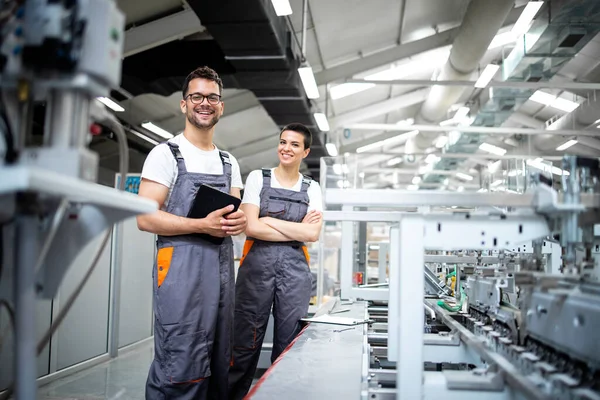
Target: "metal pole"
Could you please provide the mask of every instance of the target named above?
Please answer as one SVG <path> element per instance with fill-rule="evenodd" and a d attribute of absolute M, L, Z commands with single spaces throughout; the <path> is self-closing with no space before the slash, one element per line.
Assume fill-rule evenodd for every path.
<path fill-rule="evenodd" d="M 566 82 L 537 82 L 493 81 L 488 84 L 487 88 L 498 87 L 509 88 L 532 89 L 530 90 L 543 89 L 600 90 L 600 83 Z M 390 80 L 386 81 L 380 80 L 352 79 L 338 80 L 339 83 L 370 83 L 378 85 L 397 85 L 420 86 L 468 86 L 473 87 L 476 81 L 452 80 L 440 80 L 436 81 L 430 80 L 407 79 L 401 80 Z"/>
<path fill-rule="evenodd" d="M 108 352 L 111 358 L 118 357 L 119 342 L 120 308 L 121 281 L 123 224 L 120 222 L 114 225 L 112 232 L 110 274 L 109 311 Z"/>
<path fill-rule="evenodd" d="M 35 297 L 35 266 L 37 259 L 37 249 L 38 221 L 37 216 L 30 214 L 17 217 L 16 227 L 14 296 L 15 302 L 15 369 L 15 399 L 35 399 L 37 395 L 37 385 L 36 380 L 37 376 L 36 335 L 35 318 L 36 312 Z"/>
<path fill-rule="evenodd" d="M 308 0 L 304 0 L 303 3 L 303 7 L 302 28 L 302 43 L 301 47 L 302 61 L 306 61 L 306 41 L 307 31 L 308 9 Z"/>
<path fill-rule="evenodd" d="M 444 132 L 459 131 L 463 133 L 498 134 L 503 135 L 512 135 L 519 134 L 528 135 L 543 134 L 561 136 L 586 136 L 597 137 L 598 133 L 592 130 L 588 131 L 580 130 L 553 130 L 522 128 L 492 127 L 464 126 L 459 126 L 419 125 L 376 124 L 378 123 L 352 123 L 350 124 L 344 124 L 339 128 L 348 128 L 358 130 L 366 130 L 408 132 L 417 130 L 427 132 Z"/>
<path fill-rule="evenodd" d="M 326 224 L 324 220 L 322 225 L 319 243 L 318 265 L 317 278 L 317 298 L 316 302 L 317 308 L 321 305 L 323 300 L 324 278 L 324 261 L 325 257 L 324 253 L 325 249 L 325 228 Z M 327 169 L 325 161 L 322 157 L 320 160 L 320 178 L 322 194 L 323 196 L 327 183 L 326 172 Z"/>

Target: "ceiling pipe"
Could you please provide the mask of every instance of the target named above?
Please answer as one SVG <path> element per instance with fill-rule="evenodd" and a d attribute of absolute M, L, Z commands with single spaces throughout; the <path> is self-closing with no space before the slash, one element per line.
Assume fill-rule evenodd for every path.
<path fill-rule="evenodd" d="M 477 67 L 479 62 L 486 52 L 495 35 L 502 26 L 513 6 L 515 0 L 478 0 L 470 2 L 457 36 L 453 44 L 448 61 L 443 67 L 437 79 L 442 80 L 468 80 Z M 445 86 L 433 86 L 427 99 L 422 106 L 415 119 L 419 124 L 437 123 L 447 118 L 447 111 L 453 104 L 457 102 L 466 89 L 465 87 Z M 432 133 L 421 133 L 415 137 L 407 147 L 411 149 L 425 149 L 438 134 Z"/>

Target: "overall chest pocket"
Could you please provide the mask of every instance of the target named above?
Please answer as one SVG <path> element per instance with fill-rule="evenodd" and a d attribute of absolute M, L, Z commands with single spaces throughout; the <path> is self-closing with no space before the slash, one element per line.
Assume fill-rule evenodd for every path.
<path fill-rule="evenodd" d="M 268 212 L 268 216 L 292 222 L 301 222 L 306 214 L 308 207 L 308 203 L 302 200 L 290 199 L 280 197 L 270 196 L 269 199 Z"/>

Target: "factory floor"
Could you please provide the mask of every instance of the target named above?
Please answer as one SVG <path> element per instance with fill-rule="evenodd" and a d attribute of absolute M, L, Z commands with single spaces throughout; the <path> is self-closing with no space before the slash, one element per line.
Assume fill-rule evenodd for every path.
<path fill-rule="evenodd" d="M 151 342 L 136 349 L 109 361 L 52 382 L 39 388 L 38 393 L 38 399 L 43 400 L 97 400 L 101 399 L 112 400 L 145 400 L 145 385 L 149 367 L 153 358 L 153 346 Z"/>

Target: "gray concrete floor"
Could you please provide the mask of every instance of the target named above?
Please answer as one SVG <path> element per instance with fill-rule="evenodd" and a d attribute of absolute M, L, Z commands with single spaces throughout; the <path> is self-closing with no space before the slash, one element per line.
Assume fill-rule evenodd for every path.
<path fill-rule="evenodd" d="M 149 367 L 153 358 L 153 344 L 149 343 L 111 360 L 52 382 L 39 388 L 38 393 L 38 399 L 47 400 L 145 400 L 145 385 Z M 257 373 L 257 378 L 265 371 L 260 369 Z M 258 380 L 254 379 L 253 384 Z"/>
<path fill-rule="evenodd" d="M 115 400 L 144 400 L 145 384 L 150 364 L 153 358 L 153 348 L 151 343 L 106 362 L 57 380 L 39 388 L 37 398 L 45 400 L 69 399 L 88 400 L 106 399 Z"/>

